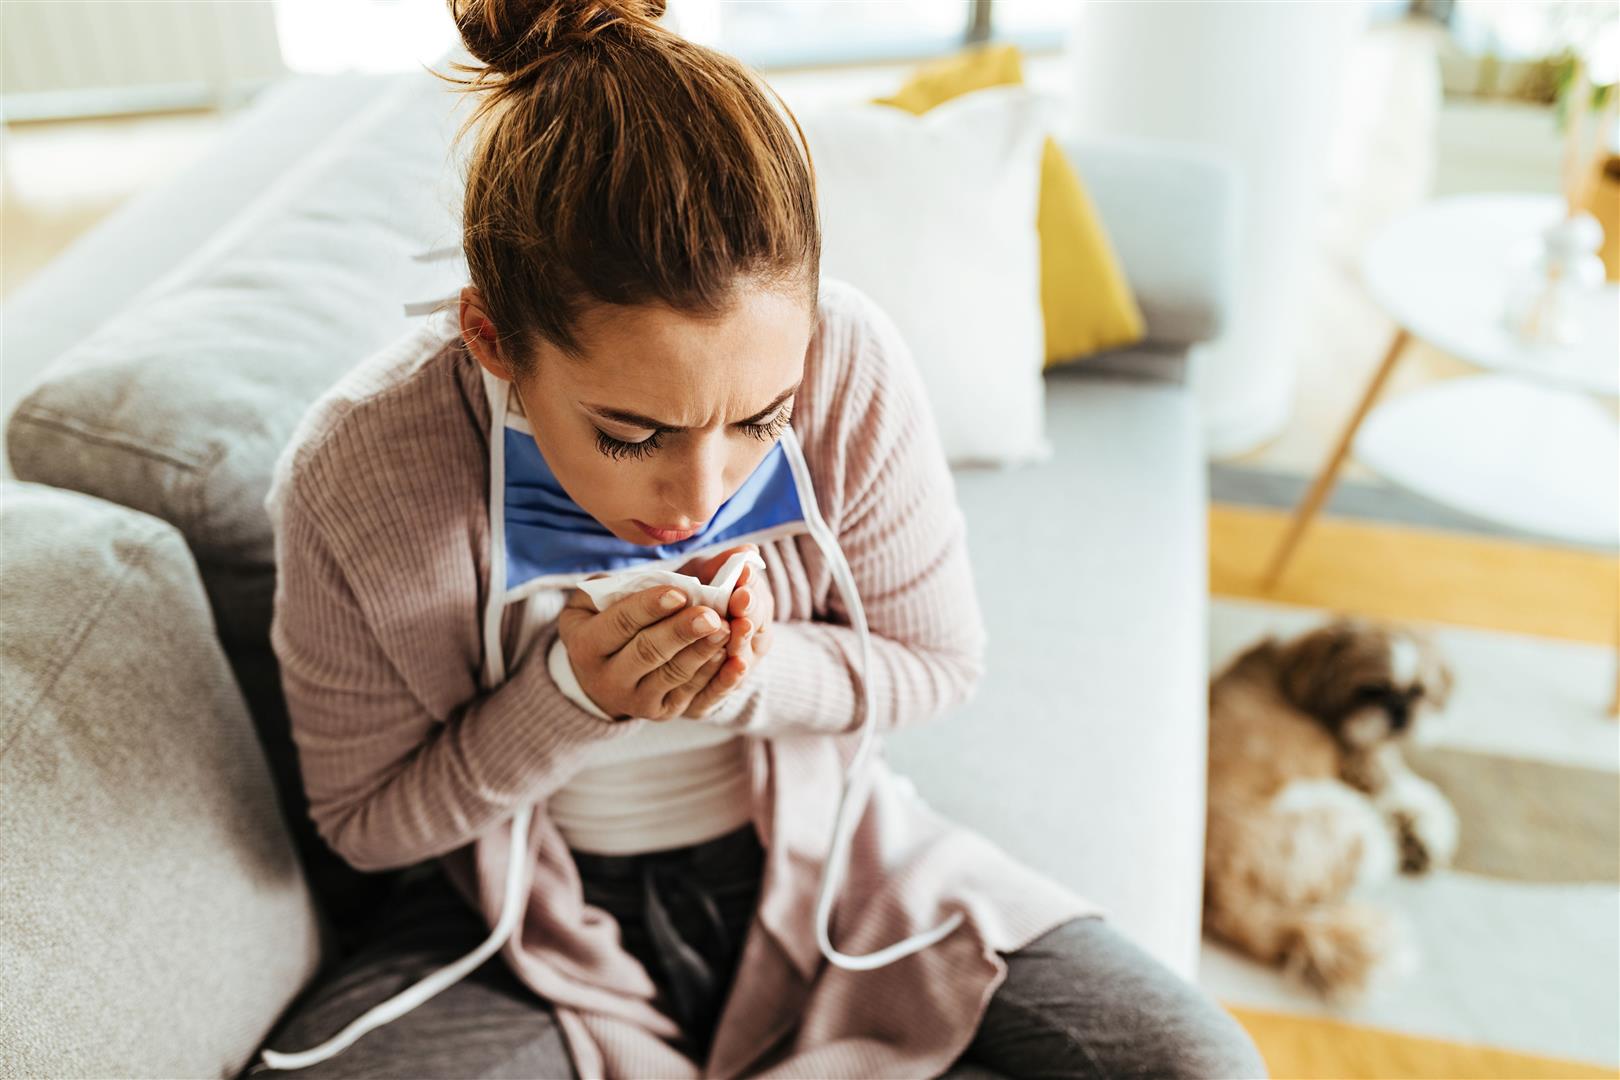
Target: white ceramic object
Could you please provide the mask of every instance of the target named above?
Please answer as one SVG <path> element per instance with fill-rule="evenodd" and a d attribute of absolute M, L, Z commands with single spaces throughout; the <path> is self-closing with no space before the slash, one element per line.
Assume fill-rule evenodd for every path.
<path fill-rule="evenodd" d="M 1541 231 L 1542 247 L 1520 272 L 1505 301 L 1503 316 L 1510 332 L 1524 345 L 1578 345 L 1586 331 L 1583 309 L 1586 300 L 1604 287 L 1605 267 L 1597 252 L 1603 240 L 1602 226 L 1592 214 L 1582 211 L 1576 215 L 1561 217 Z"/>
<path fill-rule="evenodd" d="M 1542 232 L 1563 219 L 1566 205 L 1559 196 L 1536 194 L 1469 194 L 1435 199 L 1391 221 L 1370 243 L 1362 259 L 1362 281 L 1376 302 L 1401 327 L 1445 352 L 1478 367 L 1574 389 L 1613 396 L 1620 393 L 1620 286 L 1609 284 L 1579 291 L 1572 315 L 1581 324 L 1580 342 L 1570 346 L 1524 343 L 1504 325 L 1501 315 L 1527 250 L 1540 250 Z"/>

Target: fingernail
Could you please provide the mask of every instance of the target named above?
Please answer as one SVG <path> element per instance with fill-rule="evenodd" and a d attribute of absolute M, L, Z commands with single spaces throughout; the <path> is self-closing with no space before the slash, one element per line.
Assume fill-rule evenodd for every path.
<path fill-rule="evenodd" d="M 682 605 L 686 599 L 684 594 L 678 591 L 672 591 L 664 593 L 659 602 L 661 607 L 666 610 L 672 610 Z"/>
<path fill-rule="evenodd" d="M 712 612 L 706 611 L 693 620 L 692 625 L 693 629 L 700 633 L 707 633 L 717 629 L 720 625 L 718 617 Z"/>
<path fill-rule="evenodd" d="M 720 631 L 709 636 L 707 641 L 713 644 L 719 644 L 728 640 L 730 635 L 728 631 Z"/>

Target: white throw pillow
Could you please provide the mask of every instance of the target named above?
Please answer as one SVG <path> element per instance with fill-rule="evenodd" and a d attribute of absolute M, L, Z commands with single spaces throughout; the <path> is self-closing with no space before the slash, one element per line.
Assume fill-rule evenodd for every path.
<path fill-rule="evenodd" d="M 1041 158 L 1047 129 L 1047 103 L 1023 85 L 1007 85 L 966 93 L 917 116 L 895 107 L 869 104 L 824 105 L 796 112 L 811 149 L 823 219 L 822 273 L 857 284 L 891 316 L 911 347 L 937 420 L 947 458 L 953 464 L 1011 465 L 1046 460 L 1054 452 L 1044 430 L 1044 322 L 1040 299 L 1040 248 L 1036 226 Z"/>

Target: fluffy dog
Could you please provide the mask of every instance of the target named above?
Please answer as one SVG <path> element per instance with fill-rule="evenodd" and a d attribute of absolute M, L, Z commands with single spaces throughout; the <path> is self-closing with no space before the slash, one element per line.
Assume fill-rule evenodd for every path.
<path fill-rule="evenodd" d="M 1400 752 L 1405 740 L 1421 741 L 1450 696 L 1453 672 L 1429 641 L 1408 629 L 1343 616 L 1285 642 L 1269 635 L 1237 657 L 1211 680 L 1204 925 L 1213 936 L 1283 970 L 1331 1000 L 1360 996 L 1374 972 L 1399 953 L 1411 958 L 1387 912 L 1346 898 L 1354 888 L 1403 872 L 1420 873 L 1451 861 L 1459 830 L 1454 810 L 1436 786 L 1409 771 Z"/>

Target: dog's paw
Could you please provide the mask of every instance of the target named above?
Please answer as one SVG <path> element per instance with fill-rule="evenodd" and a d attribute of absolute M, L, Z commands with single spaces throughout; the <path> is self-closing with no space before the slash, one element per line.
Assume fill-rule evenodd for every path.
<path fill-rule="evenodd" d="M 1400 850 L 1400 866 L 1403 873 L 1420 874 L 1451 863 L 1456 853 L 1460 829 L 1455 810 L 1437 787 L 1428 781 L 1409 773 L 1399 778 L 1376 797 L 1375 803 L 1393 828 Z"/>
<path fill-rule="evenodd" d="M 1400 921 L 1383 908 L 1359 902 L 1344 902 L 1318 906 L 1302 913 L 1288 935 L 1283 954 L 1283 976 L 1312 990 L 1334 1005 L 1352 1005 L 1364 998 L 1375 977 L 1388 978 L 1387 966 L 1392 956 L 1397 955 L 1402 941 Z"/>
<path fill-rule="evenodd" d="M 1411 874 L 1422 874 L 1430 869 L 1433 861 L 1428 847 L 1420 835 L 1416 819 L 1404 810 L 1393 815 L 1400 852 L 1399 866 L 1402 873 Z"/>

